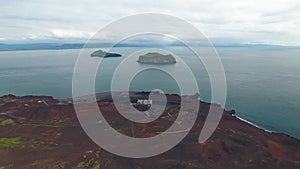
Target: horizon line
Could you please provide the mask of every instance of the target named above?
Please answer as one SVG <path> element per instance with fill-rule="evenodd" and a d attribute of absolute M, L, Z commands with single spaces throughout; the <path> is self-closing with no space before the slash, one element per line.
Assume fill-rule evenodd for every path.
<path fill-rule="evenodd" d="M 29 43 L 0 43 L 0 51 L 4 51 L 25 50 L 31 50 L 62 49 L 73 49 L 94 48 L 104 48 L 113 46 L 114 47 L 173 47 L 171 46 L 178 47 L 183 46 L 185 45 L 177 43 L 163 44 L 157 44 L 151 43 L 147 44 L 127 43 L 113 44 L 108 42 L 100 43 L 90 43 L 87 45 L 86 43 L 78 42 L 71 43 L 49 42 L 33 42 Z M 263 47 L 284 48 L 300 48 L 300 46 L 298 45 L 284 45 L 278 44 L 256 43 L 212 43 L 210 44 L 214 47 L 229 47 L 227 48 L 234 47 Z M 199 44 L 195 44 L 194 46 L 204 47 L 208 47 L 207 45 Z"/>

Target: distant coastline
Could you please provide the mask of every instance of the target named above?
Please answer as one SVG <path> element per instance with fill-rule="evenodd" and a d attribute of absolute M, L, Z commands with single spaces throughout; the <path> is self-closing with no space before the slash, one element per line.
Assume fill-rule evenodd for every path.
<path fill-rule="evenodd" d="M 100 43 L 88 44 L 88 45 L 84 43 L 20 43 L 12 44 L 0 43 L 0 51 L 4 51 L 35 50 L 54 50 L 73 49 L 94 48 L 116 47 L 165 47 L 161 45 L 150 44 L 148 45 L 138 44 L 120 44 Z M 233 48 L 237 47 L 244 48 L 250 47 L 257 48 L 262 48 L 264 47 L 269 48 L 277 48 L 282 49 L 286 48 L 291 49 L 300 49 L 300 46 L 286 46 L 282 45 L 266 44 L 233 44 L 214 43 L 212 46 L 222 48 Z M 170 44 L 166 46 L 183 46 L 180 44 Z M 202 46 L 203 47 L 211 47 L 209 46 Z M 201 47 L 201 46 L 200 44 L 199 47 Z"/>

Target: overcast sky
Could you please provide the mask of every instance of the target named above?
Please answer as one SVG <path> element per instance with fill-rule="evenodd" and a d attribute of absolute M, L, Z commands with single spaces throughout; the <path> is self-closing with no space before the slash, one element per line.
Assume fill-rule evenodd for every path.
<path fill-rule="evenodd" d="M 0 43 L 39 42 L 83 42 L 94 34 L 98 30 L 108 24 L 118 19 L 134 14 L 149 12 L 168 14 L 178 17 L 187 21 L 194 25 L 208 37 L 215 42 L 224 43 L 260 43 L 286 45 L 300 45 L 300 0 L 271 0 L 267 1 L 257 0 L 239 0 L 235 1 L 223 0 L 209 0 L 205 1 L 195 0 L 152 0 L 148 1 L 142 0 L 91 0 L 87 1 L 79 0 L 53 0 L 49 1 L 27 0 L 0 0 Z"/>

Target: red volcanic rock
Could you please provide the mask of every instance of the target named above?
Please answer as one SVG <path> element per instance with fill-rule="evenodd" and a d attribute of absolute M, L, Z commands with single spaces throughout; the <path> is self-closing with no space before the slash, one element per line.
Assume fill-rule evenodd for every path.
<path fill-rule="evenodd" d="M 234 116 L 232 111 L 225 111 L 218 127 L 210 139 L 202 143 L 198 143 L 198 138 L 204 124 L 210 105 L 209 103 L 200 102 L 200 110 L 195 124 L 187 136 L 182 141 L 182 142 L 167 152 L 151 158 L 135 159 L 124 158 L 110 153 L 99 147 L 92 142 L 79 125 L 73 105 L 64 103 L 51 97 L 29 96 L 19 97 L 11 95 L 0 97 L 0 122 L 9 118 L 16 119 L 19 123 L 11 125 L 0 126 L 0 138 L 20 138 L 20 143 L 5 148 L 0 146 L 0 168 L 23 168 L 27 169 L 54 168 L 95 168 L 130 169 L 155 169 L 159 168 L 172 169 L 245 169 L 264 169 L 268 168 L 289 169 L 300 169 L 300 141 L 285 134 L 270 133 L 242 121 Z M 129 136 L 133 136 L 133 130 L 135 137 L 152 137 L 165 130 L 173 123 L 177 115 L 181 98 L 177 95 L 167 95 L 168 101 L 173 103 L 165 111 L 160 118 L 150 123 L 144 124 L 131 122 L 118 113 L 109 95 L 106 93 L 98 96 L 101 100 L 98 105 L 103 115 L 110 125 L 118 131 Z M 132 92 L 133 101 L 139 98 L 147 99 L 147 93 L 140 93 Z M 125 110 L 129 105 L 119 103 Z M 198 101 L 193 97 L 189 97 L 191 102 Z M 219 105 L 213 105 L 214 108 L 221 109 Z M 157 145 L 158 148 L 166 145 Z M 128 143 L 128 146 L 135 146 Z"/>

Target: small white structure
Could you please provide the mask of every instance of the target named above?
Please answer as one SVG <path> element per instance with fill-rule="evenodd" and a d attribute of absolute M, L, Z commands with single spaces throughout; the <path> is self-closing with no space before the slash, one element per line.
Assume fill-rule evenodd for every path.
<path fill-rule="evenodd" d="M 144 99 L 138 99 L 137 104 L 138 105 L 146 105 L 151 106 L 152 104 L 152 100 Z"/>

